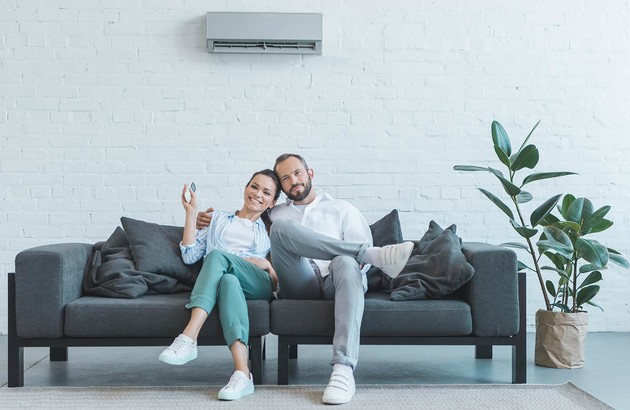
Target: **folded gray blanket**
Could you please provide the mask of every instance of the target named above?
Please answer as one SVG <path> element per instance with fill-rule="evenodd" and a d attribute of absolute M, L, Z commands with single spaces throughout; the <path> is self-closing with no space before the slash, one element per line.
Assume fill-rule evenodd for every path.
<path fill-rule="evenodd" d="M 83 287 L 85 295 L 119 298 L 136 298 L 146 294 L 167 293 L 173 293 L 191 290 L 191 284 L 183 281 L 175 275 L 138 270 L 135 265 L 129 242 L 125 233 L 122 228 L 118 227 L 106 241 L 94 245 L 92 258 L 84 276 Z"/>

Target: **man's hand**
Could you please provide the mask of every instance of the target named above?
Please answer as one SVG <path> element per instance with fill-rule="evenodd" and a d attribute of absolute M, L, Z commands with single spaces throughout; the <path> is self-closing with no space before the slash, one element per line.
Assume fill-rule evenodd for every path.
<path fill-rule="evenodd" d="M 211 221 L 212 217 L 211 213 L 214 212 L 214 208 L 210 207 L 205 211 L 199 211 L 197 215 L 196 224 L 196 230 L 200 230 L 209 226 Z"/>

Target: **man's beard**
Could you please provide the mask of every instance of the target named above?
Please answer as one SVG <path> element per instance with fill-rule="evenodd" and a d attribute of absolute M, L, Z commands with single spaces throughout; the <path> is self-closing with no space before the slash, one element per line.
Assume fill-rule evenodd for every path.
<path fill-rule="evenodd" d="M 310 193 L 312 189 L 312 182 L 310 177 L 309 175 L 308 181 L 304 184 L 296 184 L 292 185 L 288 193 L 285 193 L 290 200 L 297 201 L 301 201 L 305 199 Z M 304 186 L 304 190 L 300 193 L 300 192 L 294 195 L 290 192 L 297 186 Z"/>

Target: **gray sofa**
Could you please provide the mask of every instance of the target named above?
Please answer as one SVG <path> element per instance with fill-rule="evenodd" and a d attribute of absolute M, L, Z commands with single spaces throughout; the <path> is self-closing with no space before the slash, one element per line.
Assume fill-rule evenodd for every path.
<path fill-rule="evenodd" d="M 15 273 L 8 274 L 8 302 L 9 324 L 8 351 L 8 387 L 23 386 L 23 350 L 28 347 L 50 347 L 50 361 L 67 361 L 68 346 L 167 346 L 187 322 L 189 315 L 184 305 L 189 293 L 147 295 L 133 299 L 108 298 L 83 295 L 82 281 L 93 251 L 92 244 L 52 244 L 21 251 L 16 258 Z M 516 255 L 511 250 L 491 245 L 464 242 L 462 251 L 476 272 L 471 280 L 454 294 L 438 300 L 390 301 L 388 295 L 380 292 L 367 292 L 361 344 L 401 345 L 476 345 L 476 358 L 492 358 L 492 345 L 512 345 L 512 382 L 526 383 L 525 294 L 525 275 L 517 273 Z M 261 382 L 265 335 L 272 333 L 278 335 L 278 384 L 288 384 L 289 361 L 297 356 L 297 346 L 301 344 L 328 344 L 332 343 L 334 302 L 322 300 L 310 301 L 281 299 L 272 301 L 249 301 L 251 369 L 256 383 Z M 224 345 L 217 313 L 213 311 L 199 338 L 199 345 Z"/>

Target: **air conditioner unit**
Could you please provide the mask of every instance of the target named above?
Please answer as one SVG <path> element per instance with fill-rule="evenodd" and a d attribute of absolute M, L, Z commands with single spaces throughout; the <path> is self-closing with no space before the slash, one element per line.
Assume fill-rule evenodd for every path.
<path fill-rule="evenodd" d="M 270 53 L 293 54 L 322 54 L 322 13 L 265 13 L 243 12 L 207 12 L 207 48 L 210 53 Z"/>

